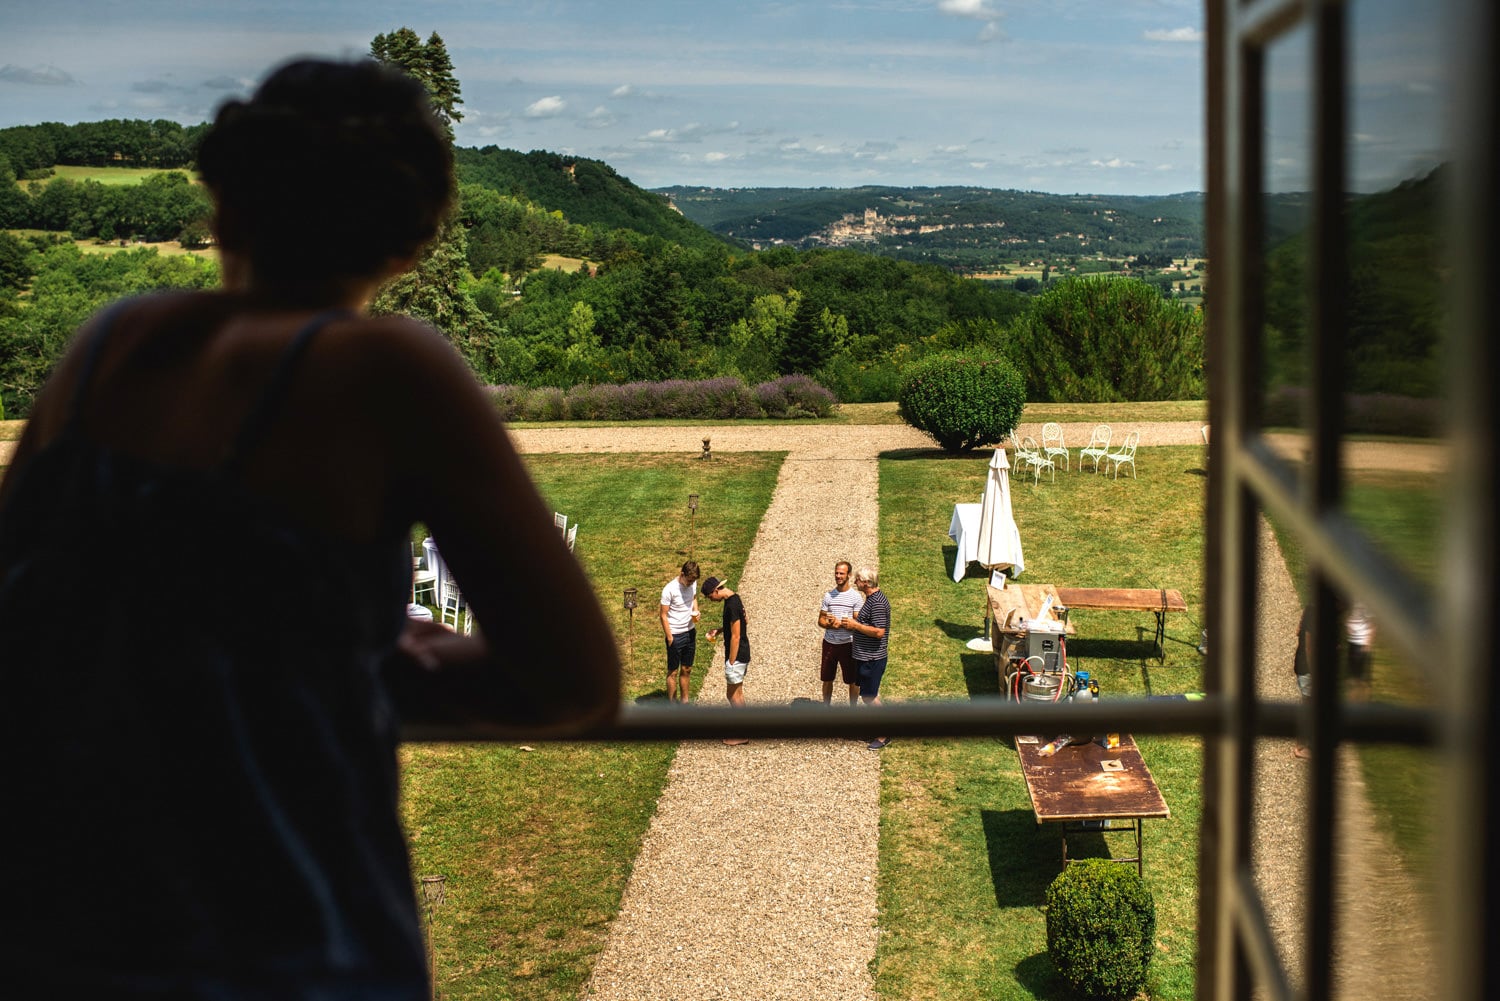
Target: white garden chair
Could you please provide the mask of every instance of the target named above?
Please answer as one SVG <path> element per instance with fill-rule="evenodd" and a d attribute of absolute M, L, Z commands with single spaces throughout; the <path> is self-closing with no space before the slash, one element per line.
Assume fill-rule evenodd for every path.
<path fill-rule="evenodd" d="M 1039 483 L 1040 471 L 1045 468 L 1051 471 L 1053 482 L 1055 482 L 1055 465 L 1052 460 L 1044 455 L 1034 438 L 1026 435 L 1022 440 L 1022 444 L 1018 447 L 1017 456 L 1034 474 L 1034 483 Z"/>
<path fill-rule="evenodd" d="M 1132 430 L 1126 434 L 1121 449 L 1107 454 L 1106 460 L 1112 469 L 1112 476 L 1116 479 L 1120 467 L 1128 463 L 1132 470 L 1132 477 L 1136 479 L 1135 455 L 1140 432 Z"/>
<path fill-rule="evenodd" d="M 452 576 L 448 573 L 445 577 L 442 596 L 441 617 L 440 622 L 455 631 L 459 629 L 461 614 L 464 604 L 460 590 Z"/>
<path fill-rule="evenodd" d="M 434 603 L 437 599 L 437 571 L 425 567 L 426 560 L 417 554 L 413 546 L 413 580 L 411 602 L 420 603 L 424 594 Z"/>
<path fill-rule="evenodd" d="M 1107 458 L 1112 435 L 1111 428 L 1106 424 L 1098 424 L 1094 428 L 1088 445 L 1080 450 L 1080 469 L 1084 467 L 1085 461 L 1092 458 L 1097 473 L 1102 462 Z"/>
<path fill-rule="evenodd" d="M 1055 457 L 1060 455 L 1064 459 L 1065 469 L 1070 469 L 1070 453 L 1064 441 L 1063 429 L 1058 422 L 1045 422 L 1042 429 L 1041 450 L 1043 455 L 1055 461 Z"/>

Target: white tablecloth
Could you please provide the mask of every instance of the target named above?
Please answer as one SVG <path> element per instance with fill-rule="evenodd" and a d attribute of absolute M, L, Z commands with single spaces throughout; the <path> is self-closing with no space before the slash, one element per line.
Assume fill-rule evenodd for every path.
<path fill-rule="evenodd" d="M 976 558 L 979 530 L 981 503 L 961 503 L 955 505 L 948 533 L 949 537 L 955 541 L 958 550 L 953 569 L 953 579 L 956 583 L 964 577 L 968 564 Z"/>

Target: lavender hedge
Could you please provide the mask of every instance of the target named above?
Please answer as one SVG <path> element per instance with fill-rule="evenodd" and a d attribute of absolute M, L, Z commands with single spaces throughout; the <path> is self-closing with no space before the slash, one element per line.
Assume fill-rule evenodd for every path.
<path fill-rule="evenodd" d="M 828 417 L 837 401 L 833 393 L 806 376 L 792 374 L 751 388 L 738 378 L 728 377 L 694 381 L 681 380 L 576 386 L 565 391 L 554 387 L 529 388 L 511 385 L 491 386 L 487 388 L 502 419 L 536 421 L 582 420 L 627 421 L 654 418 L 702 419 L 772 418 L 787 419 Z"/>

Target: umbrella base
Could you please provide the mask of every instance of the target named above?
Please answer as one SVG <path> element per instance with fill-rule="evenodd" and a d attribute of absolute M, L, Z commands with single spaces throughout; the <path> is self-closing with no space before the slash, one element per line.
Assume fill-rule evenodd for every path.
<path fill-rule="evenodd" d="M 993 643 L 987 638 L 982 636 L 972 639 L 967 642 L 966 646 L 969 650 L 993 653 Z"/>

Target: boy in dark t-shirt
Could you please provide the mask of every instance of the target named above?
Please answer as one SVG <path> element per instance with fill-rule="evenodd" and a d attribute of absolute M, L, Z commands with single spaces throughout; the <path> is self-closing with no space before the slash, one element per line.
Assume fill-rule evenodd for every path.
<path fill-rule="evenodd" d="M 726 683 L 726 697 L 732 706 L 744 707 L 743 684 L 751 656 L 747 620 L 742 599 L 719 578 L 711 576 L 702 585 L 702 594 L 709 599 L 724 604 L 721 629 L 711 629 L 707 635 L 711 643 L 722 633 L 724 640 L 724 664 Z M 724 742 L 733 745 L 746 744 L 748 740 L 741 738 L 726 738 Z"/>

